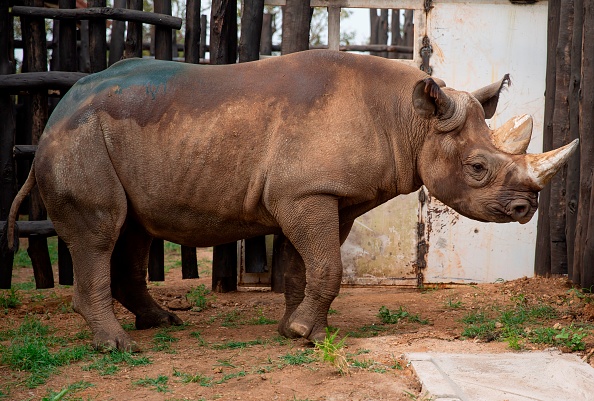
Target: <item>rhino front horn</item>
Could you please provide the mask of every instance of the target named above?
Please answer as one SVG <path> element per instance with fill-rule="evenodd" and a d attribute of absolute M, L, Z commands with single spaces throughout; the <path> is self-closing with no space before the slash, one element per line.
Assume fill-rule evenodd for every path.
<path fill-rule="evenodd" d="M 530 154 L 526 155 L 527 172 L 530 178 L 538 188 L 538 190 L 542 190 L 557 172 L 562 167 L 577 148 L 579 143 L 579 139 L 575 139 L 574 141 L 560 148 L 541 154 Z"/>

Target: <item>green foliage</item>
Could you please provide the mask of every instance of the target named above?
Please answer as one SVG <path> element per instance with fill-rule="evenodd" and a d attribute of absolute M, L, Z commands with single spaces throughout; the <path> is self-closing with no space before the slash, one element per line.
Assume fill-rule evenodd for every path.
<path fill-rule="evenodd" d="M 458 309 L 462 307 L 463 305 L 464 304 L 460 301 L 455 301 L 450 298 L 446 301 L 445 305 L 447 308 L 452 309 Z"/>
<path fill-rule="evenodd" d="M 142 356 L 138 356 L 129 352 L 127 352 L 116 350 L 110 352 L 105 354 L 96 354 L 101 356 L 94 359 L 92 363 L 82 368 L 84 370 L 97 370 L 101 376 L 112 375 L 119 371 L 121 365 L 125 364 L 132 367 L 137 366 L 147 365 L 152 363 L 148 357 Z"/>
<path fill-rule="evenodd" d="M 168 383 L 169 377 L 162 375 L 160 375 L 156 378 L 152 378 L 146 377 L 142 379 L 137 380 L 133 382 L 134 385 L 146 387 L 153 387 L 158 392 L 171 392 L 168 387 Z"/>
<path fill-rule="evenodd" d="M 19 294 L 15 288 L 11 288 L 10 290 L 5 290 L 0 293 L 0 308 L 15 308 L 21 304 L 21 300 Z"/>
<path fill-rule="evenodd" d="M 235 341 L 231 340 L 224 343 L 218 344 L 212 344 L 212 348 L 217 350 L 230 349 L 242 349 L 254 346 L 255 345 L 261 345 L 266 343 L 260 339 L 255 340 L 247 341 Z"/>
<path fill-rule="evenodd" d="M 386 307 L 382 306 L 379 311 L 377 315 L 384 324 L 398 324 L 401 320 L 405 319 L 412 323 L 429 324 L 429 321 L 425 319 L 421 319 L 418 314 L 412 314 L 405 310 L 401 305 L 398 310 L 390 310 Z"/>
<path fill-rule="evenodd" d="M 233 378 L 246 376 L 247 374 L 247 372 L 246 372 L 242 370 L 242 371 L 225 374 L 222 378 L 214 382 L 216 384 L 222 384 Z"/>
<path fill-rule="evenodd" d="M 240 324 L 242 323 L 241 315 L 239 311 L 234 310 L 232 311 L 227 313 L 221 316 L 223 320 L 223 321 L 220 326 L 231 328 L 236 327 Z"/>
<path fill-rule="evenodd" d="M 193 311 L 201 311 L 207 308 L 209 304 L 213 302 L 215 298 L 211 291 L 203 284 L 193 288 L 186 294 L 186 298 L 193 306 Z"/>
<path fill-rule="evenodd" d="M 42 398 L 42 401 L 55 401 L 62 400 L 67 394 L 71 394 L 85 389 L 94 386 L 93 384 L 85 381 L 79 381 L 69 385 L 58 392 L 52 391 L 54 390 L 49 391 L 48 395 Z"/>
<path fill-rule="evenodd" d="M 253 318 L 248 321 L 248 324 L 253 325 L 266 325 L 275 324 L 279 322 L 276 320 L 270 319 L 264 316 L 262 309 L 258 309 L 257 316 Z"/>
<path fill-rule="evenodd" d="M 174 369 L 174 376 L 181 378 L 182 383 L 196 383 L 203 387 L 208 387 L 212 386 L 213 382 L 213 378 L 204 375 L 199 373 L 192 375 L 182 372 L 178 371 Z"/>
<path fill-rule="evenodd" d="M 169 328 L 165 328 L 160 330 L 154 335 L 153 340 L 154 345 L 152 349 L 155 351 L 166 351 L 172 353 L 176 352 L 172 348 L 172 344 L 179 341 L 179 339 L 172 336 L 169 332 Z"/>
<path fill-rule="evenodd" d="M 338 372 L 342 375 L 348 374 L 349 368 L 344 348 L 344 344 L 347 337 L 346 336 L 340 340 L 337 340 L 338 330 L 332 332 L 327 326 L 326 331 L 326 335 L 323 341 L 319 342 L 315 342 L 315 349 L 318 354 L 320 354 L 321 358 L 324 362 L 328 362 L 332 365 L 337 368 Z"/>
<path fill-rule="evenodd" d="M 294 353 L 290 353 L 280 356 L 279 358 L 284 364 L 291 365 L 303 365 L 315 362 L 317 359 L 313 355 L 315 350 L 309 349 L 305 349 L 303 350 L 299 350 Z"/>
<path fill-rule="evenodd" d="M 200 346 L 204 346 L 208 345 L 206 341 L 202 336 L 200 332 L 196 331 L 194 331 L 190 333 L 190 336 L 197 339 L 198 341 L 198 345 Z"/>
<path fill-rule="evenodd" d="M 68 340 L 50 335 L 50 328 L 36 319 L 26 318 L 18 329 L 0 333 L 0 338 L 11 340 L 10 345 L 6 347 L 0 347 L 1 354 L 0 363 L 4 364 L 14 370 L 25 371 L 31 373 L 25 381 L 28 388 L 34 388 L 46 382 L 50 375 L 55 373 L 59 367 L 88 358 L 94 352 L 87 346 L 73 346 L 67 347 Z"/>

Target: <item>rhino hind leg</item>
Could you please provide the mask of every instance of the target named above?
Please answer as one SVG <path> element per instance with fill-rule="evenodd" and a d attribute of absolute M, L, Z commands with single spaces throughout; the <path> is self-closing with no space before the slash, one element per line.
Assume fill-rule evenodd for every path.
<path fill-rule="evenodd" d="M 112 278 L 111 285 L 113 297 L 136 316 L 136 329 L 143 329 L 183 324 L 182 320 L 176 315 L 163 309 L 152 297 L 148 291 L 146 277 L 150 247 L 152 239 L 145 230 L 129 219 L 114 249 L 111 264 L 111 272 Z"/>

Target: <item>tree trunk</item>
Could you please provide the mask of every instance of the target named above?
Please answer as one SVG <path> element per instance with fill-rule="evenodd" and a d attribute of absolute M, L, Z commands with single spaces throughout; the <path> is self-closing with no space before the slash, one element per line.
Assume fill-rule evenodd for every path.
<path fill-rule="evenodd" d="M 305 50 L 309 49 L 309 36 L 311 16 L 313 11 L 310 6 L 310 0 L 287 0 L 286 5 L 283 10 L 282 45 L 281 52 L 283 55 Z"/>

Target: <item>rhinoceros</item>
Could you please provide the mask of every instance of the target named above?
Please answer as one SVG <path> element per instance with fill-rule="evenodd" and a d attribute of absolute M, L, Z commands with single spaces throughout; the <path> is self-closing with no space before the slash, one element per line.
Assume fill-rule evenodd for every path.
<path fill-rule="evenodd" d="M 42 135 L 30 174 L 12 204 L 8 226 L 8 244 L 13 244 L 15 219 L 20 203 L 36 183 L 58 235 L 66 242 L 74 264 L 73 306 L 92 328 L 94 346 L 136 351 L 137 345 L 117 322 L 112 305 L 113 297 L 135 314 L 138 328 L 182 323 L 176 315 L 160 307 L 147 291 L 146 274 L 152 236 L 188 246 L 206 247 L 266 234 L 283 234 L 287 239 L 289 265 L 286 269 L 286 311 L 278 327 L 281 335 L 318 340 L 325 336 L 328 309 L 339 292 L 342 270 L 340 249 L 357 217 L 396 196 L 416 191 L 423 185 L 442 202 L 469 218 L 491 222 L 528 222 L 537 208 L 537 194 L 577 147 L 577 141 L 545 154 L 525 154 L 532 131 L 531 116 L 519 116 L 494 131 L 484 121 L 493 116 L 501 90 L 509 84 L 509 76 L 472 93 L 455 90 L 417 69 L 393 60 L 328 51 L 310 51 L 238 65 L 204 66 L 154 60 L 128 59 L 78 81 L 57 105 Z"/>

